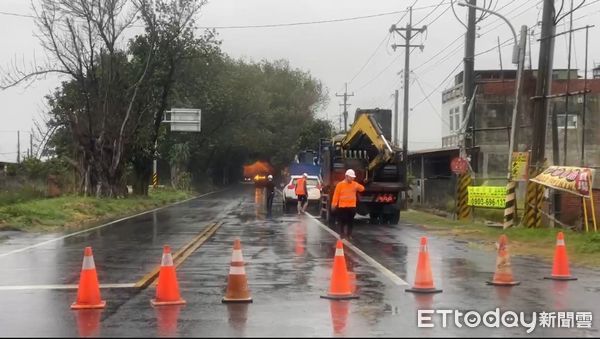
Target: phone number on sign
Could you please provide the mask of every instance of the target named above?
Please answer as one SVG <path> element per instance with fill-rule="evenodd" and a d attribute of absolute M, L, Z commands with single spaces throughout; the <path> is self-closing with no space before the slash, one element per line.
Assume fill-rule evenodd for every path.
<path fill-rule="evenodd" d="M 505 206 L 505 197 L 492 197 L 494 198 L 486 197 L 469 197 L 468 200 L 468 205 L 471 206 L 487 207 L 496 208 L 504 208 Z"/>

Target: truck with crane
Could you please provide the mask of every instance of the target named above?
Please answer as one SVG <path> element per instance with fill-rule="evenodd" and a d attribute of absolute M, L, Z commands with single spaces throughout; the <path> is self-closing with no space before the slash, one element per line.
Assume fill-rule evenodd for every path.
<path fill-rule="evenodd" d="M 330 224 L 334 221 L 331 209 L 331 199 L 337 183 L 343 180 L 345 171 L 351 168 L 355 170 L 357 176 L 355 180 L 365 186 L 365 191 L 359 194 L 357 208 L 357 214 L 364 216 L 368 215 L 372 224 L 389 223 L 394 224 L 398 223 L 405 189 L 403 181 L 402 158 L 401 149 L 391 143 L 391 110 L 377 109 L 357 109 L 354 122 L 347 133 L 337 135 L 330 139 L 320 139 L 319 160 L 323 182 L 321 193 L 321 207 L 320 216 Z"/>

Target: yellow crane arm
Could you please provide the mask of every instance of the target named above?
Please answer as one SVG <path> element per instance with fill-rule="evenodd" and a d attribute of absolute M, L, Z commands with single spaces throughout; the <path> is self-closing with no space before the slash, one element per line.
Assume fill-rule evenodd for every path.
<path fill-rule="evenodd" d="M 382 131 L 377 122 L 370 114 L 361 114 L 352 125 L 351 129 L 342 140 L 341 145 L 343 149 L 352 149 L 366 137 L 370 141 L 371 145 L 377 149 L 378 153 L 373 159 L 370 159 L 368 166 L 368 170 L 371 171 L 386 163 L 394 157 L 395 153 L 391 146 L 385 138 Z"/>

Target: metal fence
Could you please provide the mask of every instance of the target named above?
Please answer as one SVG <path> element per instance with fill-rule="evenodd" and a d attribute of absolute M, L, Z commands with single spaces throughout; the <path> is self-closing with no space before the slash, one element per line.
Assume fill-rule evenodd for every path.
<path fill-rule="evenodd" d="M 424 207 L 440 209 L 450 211 L 454 211 L 455 197 L 456 176 L 428 178 L 422 180 L 416 178 L 411 186 L 412 190 L 412 204 Z"/>

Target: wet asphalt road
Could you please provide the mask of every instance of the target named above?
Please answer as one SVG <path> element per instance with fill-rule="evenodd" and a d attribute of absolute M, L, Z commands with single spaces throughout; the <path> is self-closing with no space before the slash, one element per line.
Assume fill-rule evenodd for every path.
<path fill-rule="evenodd" d="M 451 322 L 443 329 L 440 318 L 434 318 L 435 328 L 417 328 L 417 309 L 448 309 L 489 311 L 496 309 L 529 312 L 589 311 L 600 318 L 600 272 L 572 267 L 572 272 L 579 280 L 565 283 L 541 280 L 551 269 L 550 265 L 531 258 L 513 257 L 514 276 L 523 283 L 513 288 L 487 287 L 484 282 L 492 277 L 495 263 L 495 253 L 469 247 L 463 242 L 454 239 L 429 236 L 429 248 L 435 284 L 445 292 L 434 295 L 416 295 L 404 292 L 405 286 L 399 285 L 386 273 L 349 249 L 345 249 L 348 267 L 356 275 L 356 292 L 361 299 L 342 302 L 318 298 L 328 290 L 336 238 L 309 216 L 284 215 L 276 201 L 274 218 L 265 218 L 263 194 L 252 186 L 241 185 L 227 190 L 64 239 L 57 235 L 36 236 L 5 233 L 0 245 L 0 336 L 303 336 L 527 336 L 524 327 L 498 329 L 457 327 Z M 178 249 L 215 220 L 223 221 L 223 226 L 178 268 L 178 277 L 185 306 L 153 309 L 148 301 L 154 296 L 154 287 L 143 290 L 124 288 L 102 289 L 102 297 L 107 300 L 107 308 L 99 311 L 70 311 L 69 306 L 76 298 L 76 290 L 38 289 L 2 290 L 2 286 L 77 284 L 84 246 L 93 246 L 100 283 L 134 283 L 159 263 L 163 243 Z M 402 279 L 413 284 L 419 238 L 427 233 L 415 225 L 371 225 L 360 221 L 355 228 L 353 244 Z M 222 305 L 234 237 L 241 238 L 249 285 L 254 303 Z M 599 319 L 593 319 L 592 329 L 545 329 L 538 326 L 533 336 L 599 336 Z M 44 241 L 51 241 L 24 251 L 14 252 Z"/>

